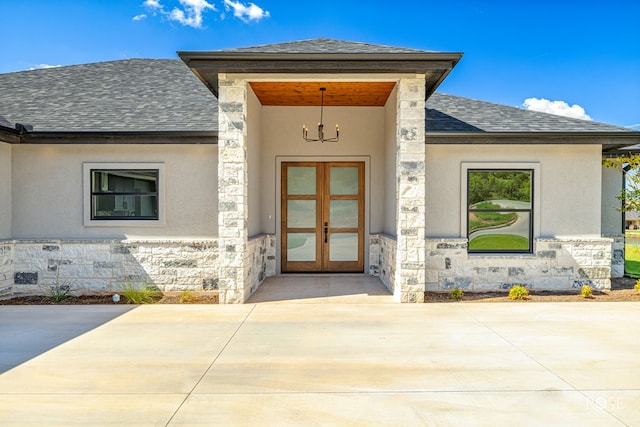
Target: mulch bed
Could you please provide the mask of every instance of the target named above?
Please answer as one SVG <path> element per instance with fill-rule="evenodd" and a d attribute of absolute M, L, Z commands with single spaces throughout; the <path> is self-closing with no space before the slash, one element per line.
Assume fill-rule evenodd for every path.
<path fill-rule="evenodd" d="M 578 291 L 573 293 L 553 291 L 532 291 L 527 302 L 626 302 L 631 301 L 640 302 L 640 293 L 633 288 L 637 279 L 625 278 L 612 279 L 612 289 L 604 291 L 593 290 L 593 298 L 588 299 L 582 298 Z M 49 295 L 41 295 L 21 296 L 0 300 L 0 305 L 78 305 L 99 304 L 126 304 L 123 297 L 118 303 L 112 302 L 112 294 L 102 294 L 100 295 L 87 295 L 71 296 L 60 302 L 54 302 Z M 506 292 L 465 292 L 461 301 L 451 300 L 449 292 L 425 292 L 425 303 L 457 303 L 474 302 L 515 303 L 523 301 L 514 301 L 509 299 Z M 185 299 L 181 292 L 171 292 L 154 301 L 153 304 L 218 304 L 218 294 L 194 292 Z"/>
<path fill-rule="evenodd" d="M 122 297 L 118 303 L 113 303 L 111 294 L 103 295 L 85 295 L 71 296 L 59 302 L 54 302 L 50 296 L 46 295 L 40 295 L 20 296 L 9 299 L 0 300 L 0 305 L 78 305 L 101 304 L 108 304 L 112 305 L 117 304 L 121 305 L 126 303 Z M 218 295 L 209 293 L 205 294 L 193 293 L 188 298 L 184 298 L 180 292 L 176 293 L 166 293 L 151 304 L 218 304 Z"/>
<path fill-rule="evenodd" d="M 612 289 L 600 291 L 594 289 L 592 298 L 584 298 L 580 295 L 580 291 L 572 292 L 548 291 L 531 291 L 529 298 L 525 301 L 532 302 L 625 302 L 631 301 L 640 302 L 640 293 L 634 289 L 636 279 L 625 277 L 621 278 L 612 279 Z M 514 301 L 508 298 L 508 292 L 465 292 L 462 300 L 451 300 L 449 292 L 425 292 L 425 303 L 442 303 L 449 302 L 453 303 L 462 302 L 504 302 L 517 303 L 523 301 Z"/>

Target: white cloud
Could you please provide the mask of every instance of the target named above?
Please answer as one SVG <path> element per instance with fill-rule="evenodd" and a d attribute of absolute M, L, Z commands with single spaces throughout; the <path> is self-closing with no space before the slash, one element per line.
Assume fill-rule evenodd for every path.
<path fill-rule="evenodd" d="M 176 21 L 183 25 L 195 28 L 202 28 L 203 18 L 203 13 L 207 10 L 216 10 L 215 6 L 214 6 L 205 0 L 179 0 L 180 7 L 176 6 L 170 11 L 158 0 L 145 0 L 142 5 L 152 11 L 154 15 L 158 13 L 166 17 L 170 20 Z"/>
<path fill-rule="evenodd" d="M 255 21 L 259 21 L 263 18 L 269 17 L 270 13 L 264 10 L 260 7 L 255 4 L 250 2 L 248 6 L 238 1 L 224 0 L 226 10 L 233 10 L 234 16 L 238 18 L 244 22 Z"/>
<path fill-rule="evenodd" d="M 39 64 L 34 67 L 30 67 L 29 70 L 43 69 L 56 68 L 63 66 L 61 65 L 55 65 L 43 64 Z"/>
<path fill-rule="evenodd" d="M 526 98 L 522 105 L 525 109 L 553 114 L 557 115 L 586 120 L 593 120 L 585 111 L 584 108 L 577 104 L 570 105 L 564 101 L 552 101 L 542 98 Z"/>
<path fill-rule="evenodd" d="M 167 3 L 178 3 L 174 0 L 145 0 L 142 4 L 148 11 L 154 15 L 160 15 L 171 21 L 177 22 L 183 25 L 195 28 L 202 28 L 204 13 L 208 10 L 217 11 L 216 7 L 207 0 L 178 0 L 179 5 L 174 5 L 166 6 Z M 270 16 L 269 12 L 264 10 L 252 2 L 245 4 L 240 1 L 223 0 L 225 10 L 229 11 L 233 11 L 234 16 L 246 23 L 253 21 L 257 21 Z M 132 18 L 137 21 L 144 19 L 148 16 L 142 13 Z M 224 12 L 219 16 L 224 19 Z"/>
<path fill-rule="evenodd" d="M 207 9 L 216 10 L 214 6 L 209 3 L 205 0 L 180 0 L 180 4 L 183 6 L 184 10 L 175 7 L 169 15 L 170 19 L 180 22 L 181 24 L 195 28 L 202 28 L 202 18 L 203 12 L 207 10 Z"/>
<path fill-rule="evenodd" d="M 145 0 L 143 4 L 143 6 L 148 7 L 154 9 L 162 9 L 162 7 L 159 2 L 159 0 Z"/>

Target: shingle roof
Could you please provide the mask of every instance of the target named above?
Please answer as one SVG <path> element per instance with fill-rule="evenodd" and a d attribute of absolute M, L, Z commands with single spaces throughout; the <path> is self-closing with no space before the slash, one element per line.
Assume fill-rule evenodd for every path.
<path fill-rule="evenodd" d="M 433 132 L 569 132 L 633 132 L 632 129 L 590 121 L 577 119 L 497 104 L 457 96 L 435 93 L 426 102 L 426 132 Z"/>
<path fill-rule="evenodd" d="M 32 124 L 36 131 L 217 131 L 217 100 L 182 61 L 166 59 L 131 59 L 124 60 L 0 74 L 0 113 L 11 126 L 15 123 Z"/>
<path fill-rule="evenodd" d="M 306 40 L 296 41 L 249 47 L 219 50 L 215 52 L 244 53 L 268 53 L 279 54 L 302 53 L 306 54 L 319 53 L 345 54 L 352 53 L 384 54 L 405 53 L 431 53 L 431 51 L 381 45 L 358 42 L 354 42 L 324 38 L 317 38 Z"/>
<path fill-rule="evenodd" d="M 165 59 L 132 59 L 4 74 L 0 74 L 0 125 L 13 127 L 16 122 L 33 125 L 36 132 L 49 131 L 95 131 L 99 132 L 122 131 L 217 131 L 217 100 L 210 92 L 181 61 Z M 460 133 L 517 132 L 621 132 L 634 132 L 628 128 L 552 115 L 450 95 L 435 93 L 427 100 L 426 132 Z"/>

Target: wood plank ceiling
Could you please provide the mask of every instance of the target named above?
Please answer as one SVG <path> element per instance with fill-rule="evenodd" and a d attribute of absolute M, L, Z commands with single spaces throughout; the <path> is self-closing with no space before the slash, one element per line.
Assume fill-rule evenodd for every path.
<path fill-rule="evenodd" d="M 396 82 L 250 82 L 251 87 L 262 104 L 266 106 L 319 106 L 321 101 L 321 87 L 327 88 L 324 94 L 324 106 L 384 106 Z"/>

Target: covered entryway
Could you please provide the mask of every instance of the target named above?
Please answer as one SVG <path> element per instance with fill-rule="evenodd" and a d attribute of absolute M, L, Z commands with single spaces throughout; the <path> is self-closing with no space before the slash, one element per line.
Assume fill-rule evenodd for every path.
<path fill-rule="evenodd" d="M 281 220 L 281 264 L 283 273 L 300 272 L 345 272 L 362 273 L 364 268 L 364 162 L 283 162 L 281 178 L 282 191 Z"/>

